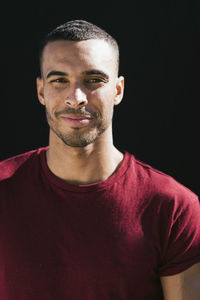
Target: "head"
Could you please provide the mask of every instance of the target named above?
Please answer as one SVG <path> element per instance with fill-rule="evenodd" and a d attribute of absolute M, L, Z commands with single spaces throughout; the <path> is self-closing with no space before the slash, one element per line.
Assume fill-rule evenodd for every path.
<path fill-rule="evenodd" d="M 119 51 L 117 43 L 110 35 L 100 28 L 88 22 L 81 20 L 77 20 L 68 22 L 58 27 L 48 34 L 42 42 L 40 50 L 40 57 L 41 77 L 37 79 L 38 99 L 45 106 L 47 119 L 50 129 L 50 136 L 71 147 L 84 147 L 96 141 L 100 137 L 104 136 L 107 132 L 111 132 L 113 111 L 114 105 L 120 104 L 123 94 L 123 77 L 118 77 L 119 59 Z"/>
<path fill-rule="evenodd" d="M 117 73 L 119 70 L 119 47 L 117 41 L 109 34 L 104 30 L 97 26 L 91 23 L 84 20 L 72 20 L 74 21 L 69 21 L 57 27 L 45 36 L 40 45 L 39 52 L 40 70 L 42 76 L 42 71 L 43 53 L 44 49 L 49 42 L 58 41 L 58 40 L 75 41 L 81 41 L 93 39 L 102 40 L 106 41 L 113 49 L 113 54 L 115 54 L 116 60 L 116 67 Z"/>

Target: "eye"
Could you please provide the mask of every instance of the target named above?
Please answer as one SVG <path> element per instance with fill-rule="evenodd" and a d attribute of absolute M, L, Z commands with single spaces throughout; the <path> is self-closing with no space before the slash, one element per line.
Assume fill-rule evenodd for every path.
<path fill-rule="evenodd" d="M 65 78 L 57 78 L 50 81 L 52 83 L 66 83 L 69 81 Z"/>
<path fill-rule="evenodd" d="M 85 83 L 91 85 L 96 84 L 96 85 L 105 83 L 107 81 L 102 78 L 97 77 L 99 78 L 97 78 L 91 78 L 85 79 Z"/>
<path fill-rule="evenodd" d="M 88 79 L 87 82 L 90 83 L 98 83 L 102 82 L 102 79 L 98 78 L 91 78 L 93 79 Z"/>

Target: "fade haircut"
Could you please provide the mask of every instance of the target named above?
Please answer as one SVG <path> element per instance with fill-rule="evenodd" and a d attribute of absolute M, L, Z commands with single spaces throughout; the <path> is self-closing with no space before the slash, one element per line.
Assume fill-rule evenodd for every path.
<path fill-rule="evenodd" d="M 72 41 L 80 41 L 92 39 L 101 39 L 105 41 L 112 46 L 114 51 L 116 54 L 116 59 L 117 73 L 119 69 L 119 47 L 117 41 L 109 34 L 106 31 L 99 27 L 91 23 L 84 20 L 73 20 L 65 23 L 57 27 L 47 34 L 41 42 L 39 50 L 39 56 L 41 75 L 42 73 L 42 66 L 43 52 L 46 45 L 50 42 L 61 40 Z"/>

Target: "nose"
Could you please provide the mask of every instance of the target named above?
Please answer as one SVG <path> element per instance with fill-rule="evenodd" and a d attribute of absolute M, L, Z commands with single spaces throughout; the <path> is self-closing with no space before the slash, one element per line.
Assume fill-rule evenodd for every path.
<path fill-rule="evenodd" d="M 87 105 L 88 101 L 87 102 L 87 97 L 83 90 L 79 87 L 74 87 L 67 96 L 64 101 L 66 105 L 75 108 L 79 108 Z"/>

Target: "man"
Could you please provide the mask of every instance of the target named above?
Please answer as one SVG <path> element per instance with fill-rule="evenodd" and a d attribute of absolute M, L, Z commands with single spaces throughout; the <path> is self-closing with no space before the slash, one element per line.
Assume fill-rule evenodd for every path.
<path fill-rule="evenodd" d="M 132 155 L 127 152 L 120 151 L 113 146 L 112 129 L 113 108 L 122 101 L 124 86 L 124 77 L 118 76 L 119 54 L 117 42 L 105 31 L 92 24 L 82 20 L 74 20 L 60 26 L 47 35 L 42 44 L 40 53 L 41 77 L 37 79 L 38 99 L 45 106 L 47 119 L 50 129 L 49 146 L 28 152 L 2 162 L 0 166 L 0 212 L 0 300 L 7 300 L 84 300 L 108 299 L 139 300 L 196 300 L 200 298 L 200 208 L 197 196 L 172 178 L 139 161 Z"/>

